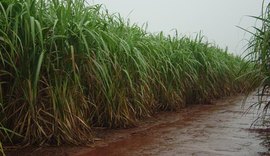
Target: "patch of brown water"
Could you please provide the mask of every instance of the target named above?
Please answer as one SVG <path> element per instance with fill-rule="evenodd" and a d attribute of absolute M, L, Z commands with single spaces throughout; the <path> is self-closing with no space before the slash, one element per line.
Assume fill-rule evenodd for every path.
<path fill-rule="evenodd" d="M 193 106 L 192 108 L 176 113 L 164 113 L 159 116 L 160 120 L 159 123 L 134 133 L 130 133 L 125 137 L 116 141 L 109 141 L 102 146 L 97 145 L 97 146 L 79 154 L 79 156 L 89 156 L 93 155 L 100 156 L 110 155 L 114 156 L 137 155 L 217 155 L 224 155 L 228 156 L 243 155 L 267 155 L 269 145 L 263 143 L 265 140 L 265 134 L 261 133 L 256 133 L 249 131 L 250 125 L 257 116 L 251 112 L 250 112 L 243 116 L 243 112 L 247 109 L 241 107 L 242 103 L 241 101 L 242 97 L 236 97 L 218 101 L 213 105 L 207 105 Z M 252 103 L 252 98 L 250 98 L 248 103 Z"/>
<path fill-rule="evenodd" d="M 234 97 L 216 101 L 213 105 L 199 105 L 176 112 L 164 112 L 156 114 L 153 118 L 150 118 L 143 121 L 136 128 L 113 130 L 107 130 L 97 129 L 97 141 L 90 147 L 62 148 L 45 148 L 34 151 L 32 150 L 9 153 L 10 154 L 28 155 L 28 154 L 44 156 L 45 155 L 65 155 L 88 156 L 110 156 L 143 155 L 195 155 L 227 155 L 231 156 L 240 155 L 268 155 L 269 139 L 266 132 L 250 129 L 251 124 L 257 116 L 251 112 L 247 113 L 243 117 L 243 113 L 249 105 L 254 102 L 252 97 L 248 99 L 246 108 L 241 108 L 243 97 Z"/>

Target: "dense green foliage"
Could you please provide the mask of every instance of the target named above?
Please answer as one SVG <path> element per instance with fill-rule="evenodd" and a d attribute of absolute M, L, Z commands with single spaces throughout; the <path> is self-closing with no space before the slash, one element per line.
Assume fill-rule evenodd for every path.
<path fill-rule="evenodd" d="M 0 132 L 0 140 L 6 144 L 10 142 L 24 144 L 59 144 L 63 143 L 80 144 L 88 142 L 92 139 L 91 127 L 95 126 L 118 127 L 128 127 L 134 125 L 138 119 L 148 116 L 157 111 L 166 110 L 174 110 L 190 104 L 209 102 L 214 99 L 245 91 L 254 83 L 245 76 L 238 77 L 238 74 L 248 73 L 249 68 L 241 69 L 245 62 L 238 57 L 233 56 L 215 46 L 203 42 L 200 36 L 193 40 L 186 37 L 177 37 L 166 36 L 161 33 L 156 35 L 147 33 L 144 29 L 124 21 L 120 16 L 110 15 L 105 11 L 101 11 L 100 6 L 87 6 L 83 0 L 8 0 L 0 3 L 0 121 L 2 128 Z"/>
<path fill-rule="evenodd" d="M 247 30 L 249 32 L 253 34 L 248 49 L 249 52 L 246 57 L 249 61 L 250 63 L 254 65 L 253 70 L 251 73 L 256 81 L 261 81 L 261 86 L 258 91 L 260 96 L 259 95 L 258 102 L 253 105 L 258 108 L 264 107 L 262 112 L 259 117 L 263 117 L 261 119 L 265 120 L 266 115 L 269 110 L 270 103 L 269 99 L 270 79 L 270 3 L 268 3 L 265 8 L 265 3 L 263 2 L 262 12 L 262 16 L 251 16 L 254 18 L 259 22 L 260 26 L 261 27 L 254 27 L 255 29 L 255 33 L 253 33 Z"/>

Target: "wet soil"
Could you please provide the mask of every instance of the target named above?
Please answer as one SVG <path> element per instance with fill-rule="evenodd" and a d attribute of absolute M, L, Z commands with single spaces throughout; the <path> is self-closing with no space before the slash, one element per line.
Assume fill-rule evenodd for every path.
<path fill-rule="evenodd" d="M 259 122 L 254 126 L 250 126 L 257 117 L 256 111 L 245 112 L 249 106 L 255 102 L 256 96 L 250 96 L 243 107 L 243 100 L 244 96 L 237 96 L 216 101 L 209 105 L 198 105 L 187 108 L 177 112 L 165 112 L 159 113 L 152 117 L 140 122 L 136 128 L 113 130 L 109 130 L 96 128 L 97 136 L 95 143 L 89 147 L 61 147 L 41 148 L 33 150 L 29 150 L 12 151 L 6 154 L 11 155 L 62 155 L 89 156 L 134 156 L 141 155 L 154 156 L 158 155 L 162 156 L 181 155 L 196 155 L 235 156 L 270 155 L 269 148 L 270 142 L 270 130 L 263 126 Z"/>

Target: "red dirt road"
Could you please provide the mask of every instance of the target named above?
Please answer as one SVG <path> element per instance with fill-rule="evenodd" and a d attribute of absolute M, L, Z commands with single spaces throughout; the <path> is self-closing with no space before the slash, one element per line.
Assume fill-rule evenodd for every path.
<path fill-rule="evenodd" d="M 97 130 L 98 137 L 92 147 L 74 147 L 76 148 L 61 147 L 30 149 L 8 152 L 7 155 L 16 155 L 20 156 L 25 155 L 41 156 L 45 155 L 56 156 L 62 155 L 81 156 L 157 156 L 175 156 L 197 155 L 202 156 L 206 155 L 215 156 L 243 156 L 270 155 L 268 151 L 270 143 L 270 136 L 268 137 L 270 130 L 264 129 L 264 127 L 260 127 L 256 129 L 250 126 L 257 116 L 254 111 L 243 115 L 248 106 L 254 101 L 255 96 L 251 96 L 247 101 L 244 108 L 241 107 L 244 96 L 239 96 L 216 101 L 209 105 L 198 105 L 187 108 L 178 112 L 165 112 L 156 114 L 154 117 L 144 120 L 135 128 L 115 130 Z"/>
<path fill-rule="evenodd" d="M 156 115 L 156 121 L 153 120 L 154 125 L 150 123 L 143 125 L 147 127 L 136 128 L 138 130 L 122 130 L 116 131 L 112 134 L 109 133 L 103 137 L 107 138 L 97 143 L 95 148 L 87 150 L 77 154 L 79 156 L 124 156 L 141 155 L 154 156 L 158 155 L 162 156 L 183 155 L 195 155 L 236 156 L 268 155 L 267 140 L 266 141 L 267 136 L 264 129 L 255 130 L 249 125 L 256 119 L 257 115 L 252 112 L 243 115 L 247 107 L 254 102 L 254 97 L 249 98 L 244 108 L 241 107 L 243 97 L 235 97 L 217 101 L 212 105 L 200 105 L 192 107 L 176 113 L 164 113 L 160 115 Z"/>

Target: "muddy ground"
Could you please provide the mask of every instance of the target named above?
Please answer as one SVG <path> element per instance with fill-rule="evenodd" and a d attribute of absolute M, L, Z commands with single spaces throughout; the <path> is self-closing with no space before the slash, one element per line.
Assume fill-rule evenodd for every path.
<path fill-rule="evenodd" d="M 8 150 L 7 155 L 16 156 L 31 155 L 35 156 L 52 155 L 96 156 L 124 156 L 141 155 L 154 156 L 158 155 L 162 156 L 181 155 L 195 155 L 234 156 L 270 155 L 269 148 L 270 137 L 268 139 L 269 130 L 258 122 L 252 126 L 251 125 L 257 117 L 257 111 L 246 112 L 247 108 L 256 101 L 257 96 L 250 96 L 243 107 L 243 102 L 244 96 L 236 96 L 215 101 L 210 105 L 198 105 L 187 108 L 177 112 L 164 112 L 156 114 L 152 117 L 140 122 L 137 127 L 128 129 L 109 130 L 96 128 L 97 136 L 95 143 L 87 147 L 57 147 L 35 148 L 31 148 L 16 150 Z"/>

